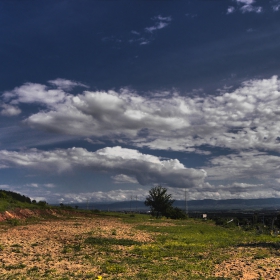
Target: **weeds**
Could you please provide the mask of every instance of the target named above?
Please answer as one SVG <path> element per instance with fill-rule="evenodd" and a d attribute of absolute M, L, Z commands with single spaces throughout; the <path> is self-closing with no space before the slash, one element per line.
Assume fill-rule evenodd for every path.
<path fill-rule="evenodd" d="M 15 253 L 21 253 L 20 248 L 21 250 L 22 246 L 18 244 L 12 244 L 10 247 L 13 249 L 11 251 Z"/>
<path fill-rule="evenodd" d="M 31 274 L 39 272 L 41 270 L 36 266 L 33 267 L 27 270 L 27 274 Z"/>
<path fill-rule="evenodd" d="M 17 226 L 20 225 L 20 220 L 14 218 L 12 219 L 7 220 L 7 223 L 13 226 Z"/>
<path fill-rule="evenodd" d="M 94 245 L 101 245 L 99 246 L 106 245 L 114 245 L 129 246 L 141 244 L 142 243 L 133 240 L 127 239 L 117 239 L 111 238 L 93 237 L 89 237 L 85 239 L 85 244 Z"/>
<path fill-rule="evenodd" d="M 19 263 L 19 264 L 4 266 L 3 266 L 5 270 L 9 270 L 22 269 L 26 267 L 26 265 L 22 263 Z"/>
<path fill-rule="evenodd" d="M 23 247 L 19 244 L 12 244 L 11 247 L 21 247 L 19 248 Z"/>
<path fill-rule="evenodd" d="M 215 225 L 214 222 L 188 219 L 184 221 L 164 220 L 150 220 L 148 216 L 136 214 L 133 218 L 119 213 L 107 214 L 102 213 L 99 218 L 102 217 L 108 221 L 118 219 L 130 225 L 131 230 L 123 236 L 119 225 L 109 228 L 102 227 L 102 223 L 97 222 L 95 226 L 87 227 L 83 230 L 85 223 L 74 224 L 74 227 L 80 229 L 71 235 L 63 235 L 66 231 L 64 226 L 64 231 L 56 229 L 63 238 L 56 238 L 58 233 L 49 236 L 49 240 L 59 244 L 57 256 L 46 253 L 35 254 L 39 248 L 35 248 L 42 242 L 29 242 L 34 254 L 28 268 L 22 263 L 3 266 L 0 270 L 5 271 L 8 279 L 103 279 L 150 279 L 205 279 L 210 280 L 227 279 L 213 277 L 213 270 L 215 265 L 232 258 L 231 250 L 237 250 L 237 257 L 249 257 L 253 260 L 261 260 L 277 254 L 279 247 L 278 238 L 269 234 L 265 235 L 255 231 L 243 231 L 236 227 L 228 228 Z M 73 268 L 69 270 L 50 269 L 54 263 L 60 263 L 66 267 L 73 264 Z M 11 250 L 21 250 L 21 242 L 10 245 Z M 142 233 L 150 237 L 146 242 L 139 242 Z M 40 264 L 48 264 L 48 269 L 41 269 Z M 0 249 L 4 250 L 4 246 L 0 244 Z M 95 231 L 86 231 L 93 228 Z M 236 249 L 242 247 L 241 251 Z"/>
<path fill-rule="evenodd" d="M 77 244 L 71 245 L 67 245 L 63 247 L 62 253 L 65 254 L 72 252 L 76 252 L 74 253 L 81 251 L 82 249 L 81 244 L 79 243 Z"/>
<path fill-rule="evenodd" d="M 107 262 L 102 266 L 102 272 L 104 273 L 115 274 L 124 273 L 126 270 L 125 266 L 118 264 L 114 264 Z"/>

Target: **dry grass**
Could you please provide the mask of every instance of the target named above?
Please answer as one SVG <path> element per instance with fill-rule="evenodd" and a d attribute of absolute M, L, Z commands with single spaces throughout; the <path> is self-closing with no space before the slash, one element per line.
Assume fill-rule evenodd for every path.
<path fill-rule="evenodd" d="M 47 220 L 40 220 L 33 224 L 15 223 L 5 223 L 0 226 L 0 279 L 58 279 L 62 280 L 73 279 L 97 279 L 98 275 L 104 279 L 228 279 L 238 279 L 243 280 L 256 279 L 280 279 L 279 237 L 259 236 L 253 233 L 242 232 L 237 229 L 226 229 L 216 226 L 212 223 L 194 220 L 181 221 L 163 220 L 152 220 L 147 216 L 131 217 L 127 215 L 113 217 L 108 215 L 91 215 L 87 217 L 72 217 Z"/>
<path fill-rule="evenodd" d="M 151 242 L 152 239 L 150 235 L 134 229 L 132 225 L 125 224 L 114 218 L 102 218 L 95 216 L 92 218 L 85 218 L 81 217 L 64 220 L 60 220 L 42 221 L 36 224 L 20 226 L 2 226 L 0 230 L 0 271 L 1 279 L 25 279 L 62 279 L 62 275 L 67 279 L 79 279 L 75 277 L 87 277 L 94 280 L 99 274 L 105 275 L 103 265 L 103 257 L 107 253 L 103 251 L 96 251 L 96 248 L 86 242 L 90 237 L 94 237 L 101 241 L 110 238 L 117 240 L 130 240 L 136 244 L 144 242 Z M 127 246 L 115 245 L 116 249 L 122 254 L 129 254 L 129 250 Z"/>

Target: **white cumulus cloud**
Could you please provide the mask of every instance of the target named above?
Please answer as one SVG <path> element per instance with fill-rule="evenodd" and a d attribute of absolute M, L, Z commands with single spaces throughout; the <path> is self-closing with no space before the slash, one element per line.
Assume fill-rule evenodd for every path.
<path fill-rule="evenodd" d="M 228 179 L 234 180 L 250 178 L 251 179 L 257 179 L 260 181 L 264 181 L 269 182 L 269 180 L 276 181 L 274 180 L 280 179 L 280 157 L 276 155 L 272 155 L 268 153 L 263 152 L 259 152 L 255 150 L 250 150 L 218 157 L 211 159 L 209 166 L 204 168 L 208 171 L 207 172 L 209 179 L 221 180 Z"/>
<path fill-rule="evenodd" d="M 219 96 L 207 96 L 203 98 L 198 95 L 191 97 L 172 92 L 161 94 L 141 96 L 134 92 L 124 88 L 120 92 L 112 91 L 85 91 L 80 94 L 74 95 L 67 93 L 60 89 L 51 90 L 43 85 L 29 83 L 4 94 L 4 100 L 9 107 L 13 103 L 20 107 L 20 103 L 28 103 L 33 104 L 38 103 L 46 108 L 26 117 L 23 122 L 33 128 L 80 137 L 85 136 L 88 142 L 91 137 L 100 142 L 104 138 L 129 144 L 139 147 L 148 147 L 152 149 L 159 149 L 185 151 L 192 149 L 200 153 L 207 151 L 198 147 L 207 145 L 211 147 L 224 147 L 236 150 L 249 149 L 280 151 L 280 83 L 276 75 L 268 79 L 250 80 L 245 82 L 238 88 L 230 92 L 226 90 L 221 92 Z"/>
<path fill-rule="evenodd" d="M 257 6 L 253 5 L 257 2 L 254 0 L 235 0 L 235 1 L 238 5 L 237 9 L 241 11 L 243 13 L 253 12 L 257 13 L 261 13 L 263 10 L 264 9 L 260 6 Z M 229 14 L 235 11 L 236 10 L 235 7 L 231 6 L 229 8 L 228 6 L 227 14 Z"/>
<path fill-rule="evenodd" d="M 15 116 L 20 114 L 21 112 L 21 111 L 17 106 L 13 106 L 8 104 L 4 104 L 0 105 L 0 107 L 4 108 L 0 111 L 1 115 L 6 116 Z"/>
<path fill-rule="evenodd" d="M 66 95 L 65 92 L 60 89 L 48 89 L 46 85 L 39 84 L 33 83 L 26 83 L 20 87 L 16 87 L 13 91 L 8 91 L 3 94 L 4 100 L 11 102 L 11 104 L 28 103 L 39 103 L 43 104 L 48 105 L 56 104 L 65 100 Z"/>
<path fill-rule="evenodd" d="M 125 175 L 129 178 L 135 178 L 139 184 L 143 185 L 164 183 L 174 187 L 191 188 L 204 183 L 204 180 L 207 175 L 205 171 L 186 167 L 176 159 L 170 160 L 160 160 L 158 157 L 141 153 L 136 150 L 122 148 L 118 146 L 113 148 L 108 147 L 94 152 L 90 152 L 82 148 L 74 148 L 65 150 L 61 149 L 50 151 L 42 151 L 35 149 L 31 149 L 19 152 L 2 150 L 0 153 L 0 163 L 8 167 L 22 167 L 34 169 L 39 169 L 47 171 L 54 170 L 60 172 L 71 169 L 87 168 L 95 172 L 106 172 L 122 176 Z"/>

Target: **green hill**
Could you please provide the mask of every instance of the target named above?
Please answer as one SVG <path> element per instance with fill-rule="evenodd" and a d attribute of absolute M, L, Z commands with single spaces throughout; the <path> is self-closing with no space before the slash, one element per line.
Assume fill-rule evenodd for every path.
<path fill-rule="evenodd" d="M 3 190 L 0 190 L 0 211 L 2 212 L 7 210 L 11 210 L 17 208 L 38 208 L 46 205 L 47 203 L 44 201 L 39 201 L 38 203 L 34 200 L 32 200 L 28 197 L 15 192 Z"/>

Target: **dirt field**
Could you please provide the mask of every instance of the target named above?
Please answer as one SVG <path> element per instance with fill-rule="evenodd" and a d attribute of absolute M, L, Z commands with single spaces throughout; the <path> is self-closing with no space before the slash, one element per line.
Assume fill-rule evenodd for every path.
<path fill-rule="evenodd" d="M 100 275 L 102 270 L 100 265 L 103 258 L 108 252 L 102 251 L 93 252 L 91 247 L 84 246 L 84 240 L 88 237 L 93 235 L 102 238 L 128 238 L 132 240 L 148 243 L 153 241 L 152 236 L 142 231 L 138 231 L 131 225 L 123 223 L 116 218 L 107 218 L 95 216 L 91 218 L 85 217 L 78 217 L 69 219 L 40 221 L 40 223 L 14 226 L 0 225 L 0 279 L 96 279 Z M 214 276 L 218 279 L 238 279 L 242 280 L 265 279 L 280 279 L 280 258 L 260 255 L 258 259 L 250 257 L 250 251 L 254 250 L 254 247 L 237 248 L 230 252 L 231 258 L 228 260 L 216 265 Z M 126 279 L 127 276 L 133 277 L 133 271 L 128 271 L 123 277 L 114 279 Z M 130 255 L 129 250 L 119 247 L 121 254 Z M 102 273 L 103 279 L 107 279 L 106 274 Z M 83 247 L 82 254 L 80 252 L 81 246 Z M 116 256 L 115 263 L 118 261 Z"/>
<path fill-rule="evenodd" d="M 8 228 L 4 226 L 0 227 L 0 279 L 17 279 L 8 277 L 17 274 L 26 275 L 27 279 L 40 279 L 39 274 L 42 278 L 47 276 L 51 279 L 56 279 L 60 275 L 69 275 L 75 278 L 75 275 L 88 275 L 88 279 L 95 279 L 100 272 L 100 267 L 97 260 L 106 252 L 98 252 L 95 257 L 95 265 L 90 261 L 85 260 L 85 252 L 86 248 L 83 248 L 83 255 L 78 254 L 80 244 L 85 238 L 94 234 L 100 237 L 112 236 L 112 233 L 116 232 L 115 238 L 128 238 L 134 240 L 147 242 L 151 241 L 150 235 L 137 231 L 130 226 L 122 223 L 115 219 L 93 217 L 95 218 L 80 217 L 64 220 L 41 221 L 40 223 L 23 226 L 17 226 Z M 77 254 L 72 254 L 75 250 Z"/>
<path fill-rule="evenodd" d="M 260 255 L 259 258 L 254 258 L 250 256 L 255 254 L 254 253 L 255 248 L 241 247 L 237 248 L 230 252 L 231 258 L 230 260 L 225 261 L 218 265 L 216 265 L 215 272 L 215 277 L 223 277 L 227 279 L 250 280 L 280 280 L 280 251 L 279 253 L 279 257 L 273 257 L 266 255 Z"/>

